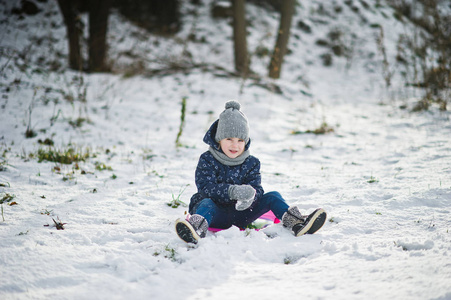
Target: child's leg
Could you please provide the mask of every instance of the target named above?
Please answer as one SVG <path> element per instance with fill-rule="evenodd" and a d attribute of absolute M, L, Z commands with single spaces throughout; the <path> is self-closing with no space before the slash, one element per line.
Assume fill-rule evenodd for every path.
<path fill-rule="evenodd" d="M 272 211 L 277 218 L 281 220 L 283 215 L 286 213 L 289 207 L 288 205 L 279 193 L 274 191 L 274 192 L 265 193 L 260 200 L 254 203 L 250 208 L 243 211 L 234 211 L 233 224 L 241 228 L 245 227 L 257 219 L 262 215 L 270 210 Z"/>
<path fill-rule="evenodd" d="M 275 191 L 271 192 L 269 192 L 264 194 L 261 200 L 261 202 L 265 203 L 266 202 L 269 207 L 268 211 L 269 210 L 271 210 L 277 218 L 281 220 L 283 216 L 287 211 L 289 207 L 289 206 L 285 201 L 279 192 Z"/>
<path fill-rule="evenodd" d="M 225 229 L 232 227 L 230 209 L 220 207 L 210 199 L 206 198 L 201 201 L 194 209 L 194 213 L 203 216 L 207 221 L 210 227 Z"/>

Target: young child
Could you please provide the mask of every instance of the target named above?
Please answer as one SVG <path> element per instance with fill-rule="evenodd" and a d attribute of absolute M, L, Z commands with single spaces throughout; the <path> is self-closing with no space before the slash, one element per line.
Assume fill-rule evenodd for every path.
<path fill-rule="evenodd" d="M 283 226 L 292 231 L 295 236 L 314 233 L 322 227 L 326 219 L 326 212 L 320 207 L 308 215 L 302 215 L 296 206 L 289 207 L 281 195 L 277 192 L 265 193 L 261 185 L 260 161 L 249 153 L 250 144 L 248 120 L 240 110 L 240 104 L 235 101 L 228 101 L 225 105 L 225 109 L 220 115 L 219 119 L 215 121 L 205 135 L 203 141 L 210 146 L 208 151 L 204 152 L 200 157 L 195 174 L 195 180 L 198 192 L 192 196 L 189 206 L 190 217 L 186 219 L 178 219 L 175 225 L 178 236 L 187 243 L 197 243 L 199 239 L 205 237 L 209 227 L 226 229 L 234 225 L 240 228 L 244 228 L 270 210 L 282 221 Z"/>

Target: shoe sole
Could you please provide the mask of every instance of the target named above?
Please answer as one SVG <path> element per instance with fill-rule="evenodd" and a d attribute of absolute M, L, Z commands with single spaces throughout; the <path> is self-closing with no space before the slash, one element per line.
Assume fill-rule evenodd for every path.
<path fill-rule="evenodd" d="M 176 222 L 175 227 L 177 234 L 181 239 L 187 243 L 197 244 L 199 239 L 199 238 L 197 234 L 192 226 L 188 221 L 179 219 Z"/>
<path fill-rule="evenodd" d="M 316 232 L 324 225 L 327 215 L 325 211 L 323 209 L 319 208 L 309 215 L 309 218 L 307 222 L 303 228 L 296 235 L 297 237 L 306 234 L 312 234 Z"/>
<path fill-rule="evenodd" d="M 322 209 L 321 208 L 318 215 L 317 213 L 317 216 L 309 230 L 308 229 L 307 234 L 313 234 L 323 227 L 322 226 L 325 224 L 327 217 L 327 213 Z"/>

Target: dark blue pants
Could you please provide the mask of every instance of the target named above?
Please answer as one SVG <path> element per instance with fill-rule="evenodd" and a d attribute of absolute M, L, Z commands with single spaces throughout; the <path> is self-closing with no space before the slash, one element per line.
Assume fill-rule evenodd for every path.
<path fill-rule="evenodd" d="M 244 228 L 262 215 L 270 210 L 273 212 L 278 219 L 282 219 L 283 214 L 288 210 L 289 206 L 278 192 L 270 192 L 264 194 L 261 199 L 253 203 L 251 207 L 243 211 L 237 211 L 234 206 L 225 207 L 216 205 L 213 200 L 207 198 L 200 201 L 194 209 L 194 212 L 204 217 L 207 221 L 210 227 L 225 229 L 229 228 L 234 225 L 240 228 Z"/>

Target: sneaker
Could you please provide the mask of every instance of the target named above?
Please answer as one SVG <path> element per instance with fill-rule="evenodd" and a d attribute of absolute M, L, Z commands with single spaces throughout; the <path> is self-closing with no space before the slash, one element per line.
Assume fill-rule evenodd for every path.
<path fill-rule="evenodd" d="M 327 214 L 323 209 L 319 208 L 307 216 L 302 215 L 297 207 L 290 207 L 286 213 L 282 217 L 283 226 L 291 230 L 295 236 L 300 236 L 306 234 L 312 234 L 319 230 L 324 224 L 326 219 Z"/>
<path fill-rule="evenodd" d="M 205 218 L 200 215 L 195 214 L 186 219 L 177 219 L 175 224 L 175 228 L 178 235 L 184 242 L 190 243 L 197 244 L 200 239 L 201 238 L 205 237 L 208 229 L 208 224 Z"/>

